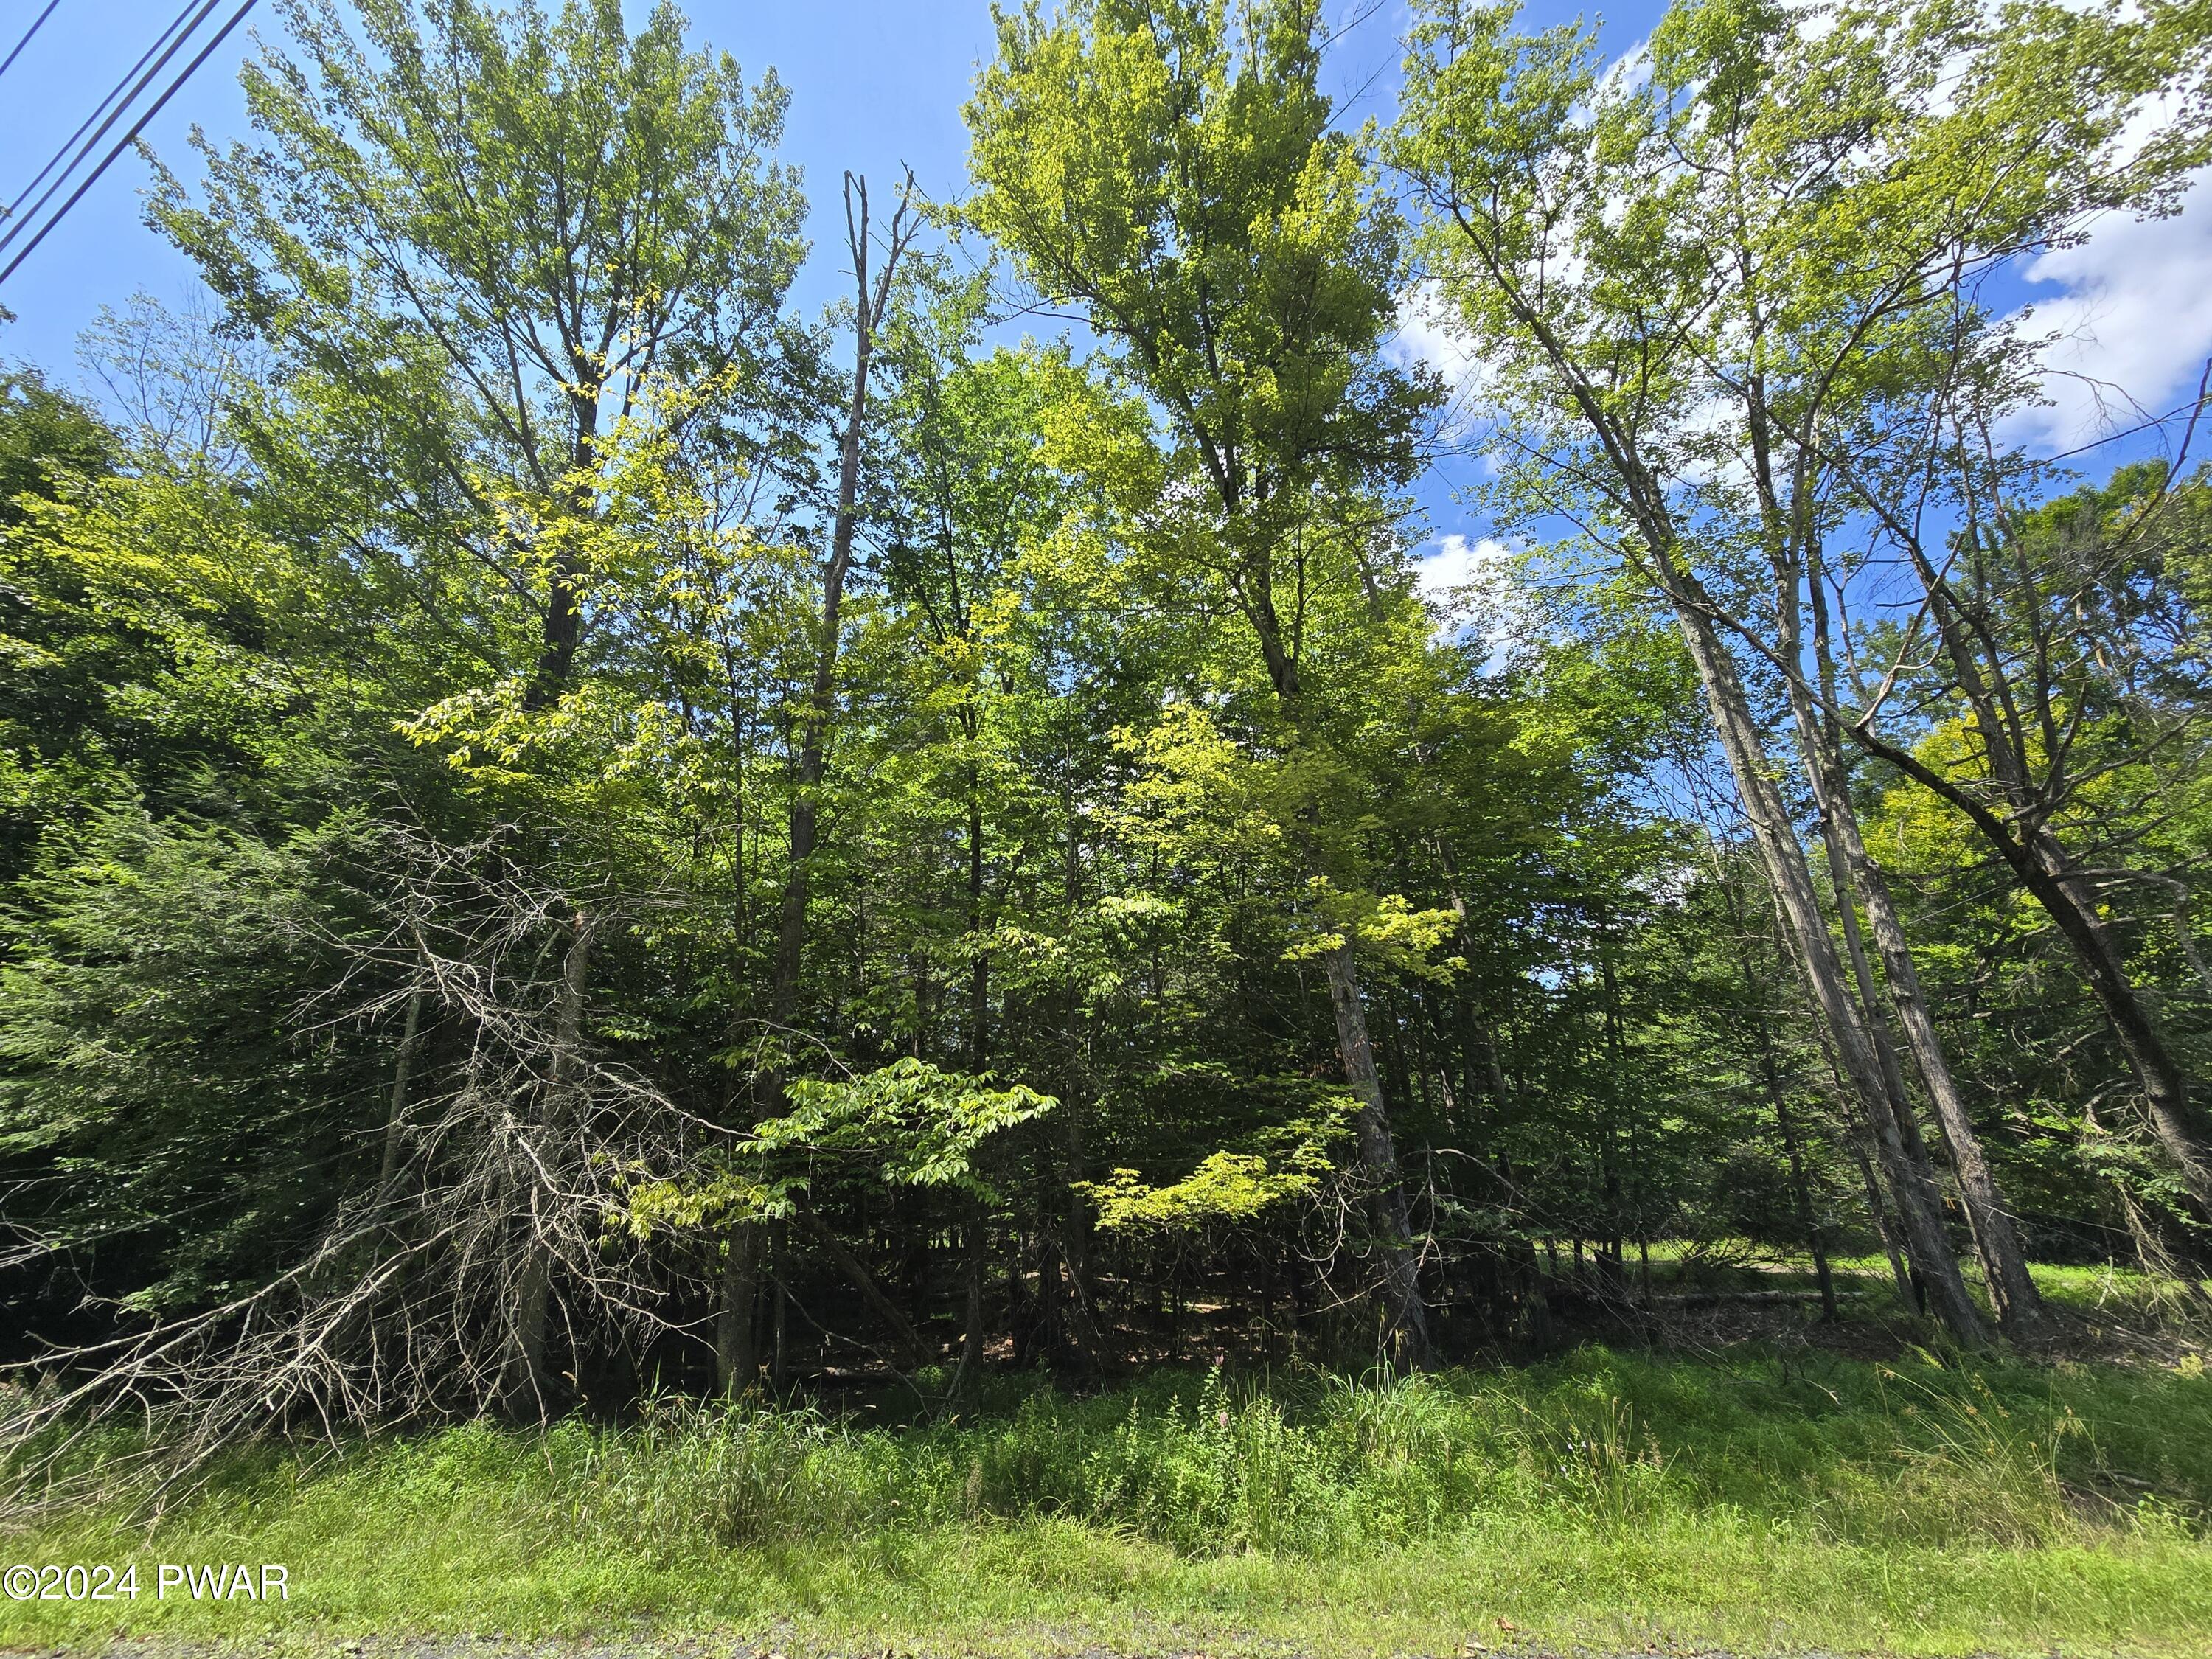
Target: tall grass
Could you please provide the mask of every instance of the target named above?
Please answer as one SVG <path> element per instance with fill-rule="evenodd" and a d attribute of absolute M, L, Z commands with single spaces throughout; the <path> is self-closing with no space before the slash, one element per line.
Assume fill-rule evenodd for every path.
<path fill-rule="evenodd" d="M 1936 1359 L 1885 1364 L 1738 1352 L 1716 1361 L 1587 1350 L 1524 1370 L 1383 1378 L 1181 1373 L 1082 1398 L 1017 1379 L 962 1417 L 660 1400 L 620 1428 L 568 1422 L 536 1435 L 482 1424 L 356 1447 L 336 1460 L 248 1455 L 148 1533 L 115 1507 L 16 1535 L 0 1553 L 15 1559 L 210 1559 L 299 1561 L 319 1616 L 356 1628 L 594 1626 L 602 1619 L 860 1618 L 854 1609 L 920 1606 L 936 1628 L 975 1631 L 987 1605 L 1116 1620 L 1205 1583 L 1204 1608 L 1326 1583 L 1341 1617 L 1364 1595 L 1407 1641 L 1475 1592 L 1540 1607 L 1676 1609 L 1668 1630 L 1713 1640 L 1796 1617 L 1809 1638 L 1849 1644 L 1860 1632 L 1953 1630 L 1957 1646 L 1989 1645 L 2002 1630 L 2158 1644 L 2177 1631 L 2212 1629 L 2212 1377 L 2185 1371 Z M 0 1632 L 46 1639 L 113 1627 L 79 1610 L 0 1607 Z M 213 1613 L 139 1608 L 125 1617 L 215 1629 Z M 1436 1607 L 1407 1606 L 1391 1586 L 1435 1580 Z M 998 1554 L 1027 1588 L 975 1565 Z M 1371 1583 L 1353 1563 L 1395 1563 Z M 1318 1642 L 1313 1614 L 1288 1634 Z M 1359 1651 L 1364 1625 L 1335 1640 Z"/>
<path fill-rule="evenodd" d="M 1231 1378 L 1218 1371 L 1164 1376 L 1089 1398 L 1018 1383 L 971 1413 L 880 1424 L 802 1407 L 659 1398 L 622 1428 L 567 1422 L 533 1437 L 483 1424 L 363 1448 L 319 1476 L 285 1462 L 232 1470 L 202 1507 L 319 1500 L 427 1513 L 492 1498 L 509 1524 L 563 1540 L 604 1539 L 653 1554 L 1052 1517 L 1158 1543 L 1184 1555 L 1322 1554 L 1447 1539 L 1476 1522 L 1509 1518 L 1603 1532 L 1723 1513 L 1834 1543 L 2038 1546 L 2149 1525 L 2193 1533 L 2212 1509 L 2212 1378 L 2170 1371 L 2033 1368 L 1997 1361 L 1807 1364 L 1743 1356 L 1728 1364 L 1632 1356 L 1594 1347 L 1527 1370 L 1354 1380 L 1313 1374 Z"/>

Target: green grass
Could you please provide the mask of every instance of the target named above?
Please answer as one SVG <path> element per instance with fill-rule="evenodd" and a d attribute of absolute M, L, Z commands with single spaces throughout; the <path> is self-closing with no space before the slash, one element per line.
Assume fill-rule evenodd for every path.
<path fill-rule="evenodd" d="M 280 1561 L 290 1569 L 291 1603 L 0 1603 L 0 1644 L 85 1644 L 119 1630 L 201 1638 L 474 1632 L 518 1637 L 721 1631 L 799 1650 L 1237 1650 L 1287 1644 L 1312 1654 L 1456 1653 L 1465 1640 L 1628 1647 L 1661 1640 L 1767 1650 L 2212 1652 L 2212 1382 L 2198 1366 L 2165 1370 L 1913 1358 L 1891 1365 L 1747 1351 L 1690 1361 L 1588 1349 L 1541 1367 L 1360 1384 L 1307 1376 L 1231 1382 L 1186 1374 L 1084 1400 L 1016 1382 L 969 1418 L 887 1421 L 665 1402 L 620 1431 L 568 1423 L 540 1436 L 474 1425 L 356 1448 L 340 1459 L 245 1455 L 149 1529 L 115 1504 L 9 1538 L 7 1560 L 159 1562 Z"/>
<path fill-rule="evenodd" d="M 2167 1334 L 2203 1339 L 2211 1306 L 2178 1281 L 2110 1264 L 2075 1266 L 2031 1262 L 2028 1271 L 2049 1305 L 2089 1325 L 2114 1328 L 2139 1335 Z M 1694 1249 L 1672 1240 L 1656 1242 L 1650 1246 L 1652 1288 L 1660 1294 L 1685 1288 L 1766 1288 L 1810 1291 L 1817 1283 L 1808 1259 L 1800 1253 L 1774 1250 L 1744 1242 L 1723 1249 Z M 1904 1316 L 1887 1258 L 1876 1255 L 1832 1256 L 1830 1263 L 1837 1289 L 1865 1297 L 1855 1306 L 1857 1316 Z M 1961 1262 L 1970 1288 L 1988 1310 L 1978 1263 L 1970 1258 Z M 1632 1261 L 1631 1285 L 1640 1285 L 1638 1269 Z"/>

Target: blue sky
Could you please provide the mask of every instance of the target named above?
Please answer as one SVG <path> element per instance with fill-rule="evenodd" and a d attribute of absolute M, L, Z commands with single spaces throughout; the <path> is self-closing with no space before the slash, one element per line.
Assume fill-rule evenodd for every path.
<path fill-rule="evenodd" d="M 772 65 L 793 94 L 783 155 L 804 167 L 815 210 L 816 248 L 796 297 L 809 311 L 842 294 L 837 181 L 848 167 L 886 183 L 908 165 L 932 195 L 956 195 L 964 180 L 965 135 L 958 112 L 978 64 L 991 54 L 993 34 L 988 0 L 854 0 L 840 7 L 692 0 L 694 38 L 733 53 L 750 76 Z M 2039 324 L 2068 335 L 2054 366 L 2109 386 L 2094 392 L 2083 379 L 2054 379 L 2059 407 L 2022 433 L 2047 453 L 2072 447 L 2130 420 L 2128 404 L 2161 412 L 2186 397 L 2212 344 L 2212 191 L 2203 191 L 2179 219 L 2150 226 L 2122 223 L 2042 264 L 2043 283 L 2021 291 L 2039 302 Z M 121 307 L 140 289 L 173 304 L 197 286 L 191 267 L 140 222 L 146 167 L 127 152 L 0 292 L 18 320 L 0 329 L 0 356 L 28 359 L 73 380 L 75 339 L 104 305 Z M 173 0 L 64 0 L 0 82 L 0 199 L 11 199 L 173 15 Z M 1341 32 L 1328 60 L 1329 87 L 1348 120 L 1393 112 L 1404 8 L 1399 0 L 1326 0 L 1326 15 Z M 147 135 L 156 151 L 190 178 L 186 133 L 198 124 L 219 143 L 248 135 L 236 71 L 259 35 L 281 39 L 281 21 L 266 0 L 155 119 Z M 1455 477 L 1439 474 L 1422 491 L 1437 541 L 1431 570 L 1440 582 L 1479 559 L 1482 529 L 1450 499 Z M 1604 38 L 1617 51 L 1647 33 L 1660 9 L 1649 0 L 1606 14 Z M 0 55 L 15 44 L 45 0 L 0 0 Z M 1537 0 L 1528 21 L 1543 24 L 1575 14 L 1558 0 Z M 1413 338 L 1408 344 L 1452 367 L 1442 342 Z"/>
<path fill-rule="evenodd" d="M 804 167 L 816 211 L 817 251 L 799 298 L 811 308 L 840 293 L 838 182 L 848 167 L 886 182 L 908 165 L 933 196 L 957 195 L 964 179 L 965 135 L 959 112 L 978 64 L 992 55 L 993 31 L 988 0 L 859 0 L 837 7 L 694 0 L 685 7 L 696 40 L 733 54 L 750 78 L 771 65 L 793 94 L 783 155 Z M 127 152 L 0 293 L 19 319 L 0 334 L 0 353 L 61 368 L 71 361 L 76 337 L 103 304 L 119 307 L 138 288 L 171 300 L 191 287 L 191 268 L 139 221 L 148 169 Z M 64 0 L 0 84 L 0 199 L 11 199 L 169 21 L 177 0 Z M 187 133 L 198 124 L 219 143 L 249 134 L 236 71 L 256 46 L 249 32 L 279 40 L 283 27 L 270 0 L 265 0 L 153 122 L 147 137 L 158 155 L 190 178 Z M 1328 0 L 1331 17 L 1354 20 L 1331 55 L 1331 89 L 1349 118 L 1391 112 L 1403 6 L 1371 0 Z M 18 39 L 45 0 L 0 0 L 0 55 Z"/>

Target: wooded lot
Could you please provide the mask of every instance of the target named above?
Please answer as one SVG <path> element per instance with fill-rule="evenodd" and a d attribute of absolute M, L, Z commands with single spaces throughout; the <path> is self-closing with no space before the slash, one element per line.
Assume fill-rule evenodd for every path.
<path fill-rule="evenodd" d="M 704 46 L 667 3 L 631 30 L 618 3 L 292 0 L 246 81 L 253 140 L 165 158 L 149 214 L 205 278 L 204 303 L 112 314 L 86 345 L 90 390 L 21 363 L 0 380 L 0 1352 L 13 1470 L 65 1470 L 74 1436 L 128 1423 L 185 1461 L 243 1441 L 477 1417 L 617 1419 L 651 1396 L 913 1388 L 957 1402 L 1012 1369 L 1091 1380 L 1172 1360 L 1431 1368 L 1639 1332 L 1703 1294 L 1671 1268 L 1765 1249 L 1810 1262 L 1784 1322 L 1838 1315 L 1833 1258 L 1882 1257 L 1923 1340 L 1959 1349 L 2064 1346 L 2028 1263 L 2124 1262 L 2197 1299 L 2212 1253 L 2212 925 L 2194 896 L 2212 863 L 2212 492 L 2194 400 L 2127 450 L 2041 459 L 2017 435 L 2042 392 L 2039 325 L 2012 300 L 2022 266 L 2118 218 L 2172 215 L 2212 155 L 2212 16 L 2203 2 L 1680 0 L 1636 54 L 1579 25 L 1522 33 L 1510 8 L 1416 0 L 1395 116 L 1352 126 L 1321 89 L 1328 27 L 1313 0 L 1073 0 L 1007 9 L 966 107 L 971 177 L 946 201 L 883 171 L 803 179 L 778 157 L 787 92 Z M 1443 582 L 1415 488 L 1452 457 L 1492 538 Z M 792 301 L 810 195 L 842 204 L 848 299 L 816 317 Z"/>

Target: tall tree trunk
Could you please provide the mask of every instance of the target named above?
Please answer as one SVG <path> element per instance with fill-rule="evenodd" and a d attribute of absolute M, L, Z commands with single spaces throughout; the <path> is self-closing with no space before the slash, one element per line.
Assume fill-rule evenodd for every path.
<path fill-rule="evenodd" d="M 2014 1338 L 2031 1339 L 2042 1328 L 2041 1306 L 2011 1212 L 2004 1202 L 1944 1054 L 1917 973 L 1905 931 L 1885 876 L 1867 851 L 1851 799 L 1838 729 L 1816 706 L 1802 677 L 1794 670 L 1785 677 L 1800 747 L 1822 817 L 1822 831 L 1847 947 L 1875 1041 L 1901 1120 L 1910 1122 L 1911 1109 L 1867 957 L 1852 896 L 1865 908 L 1883 963 L 1890 997 L 1949 1152 L 1989 1293 L 2001 1327 Z M 1825 705 L 1833 708 L 1835 678 L 1821 569 L 1815 550 L 1806 571 L 1814 623 L 1814 650 Z M 1801 588 L 1795 570 L 1779 570 L 1778 602 L 1794 617 Z M 1796 627 L 1790 621 L 1782 632 L 1783 658 L 1794 664 L 1798 655 Z"/>
<path fill-rule="evenodd" d="M 1771 1104 L 1784 1146 L 1800 1224 L 1806 1231 L 1826 1322 L 1835 1323 L 1839 1317 L 1825 1234 L 1814 1204 L 1809 1180 L 1796 1127 L 1774 1065 L 1770 1047 L 1765 1058 L 1765 1072 Z"/>
<path fill-rule="evenodd" d="M 1832 1323 L 1838 1316 L 1823 1227 L 1820 1226 L 1796 1122 L 1788 1105 L 1782 1060 L 1777 1047 L 1751 945 L 1751 934 L 1733 882 L 1725 888 L 1736 933 L 1738 963 L 1747 994 L 1751 998 L 1750 1012 L 1762 1079 L 1781 1135 L 1801 1224 L 1805 1228 L 1820 1291 L 1824 1318 Z M 1878 1233 L 1888 1248 L 1888 1237 L 1881 1212 L 1881 1195 L 1870 1169 L 1864 1170 Z M 1908 1282 L 1893 1246 L 1888 1249 L 1902 1289 Z M 1786 943 L 1777 930 L 1774 942 L 1786 952 Z"/>
<path fill-rule="evenodd" d="M 1923 1149 L 1917 1158 L 1893 1109 L 1881 1065 L 1844 978 L 1808 866 L 1731 655 L 1717 635 L 1711 601 L 1693 575 L 1675 563 L 1673 547 L 1664 544 L 1656 556 L 1666 594 L 1699 676 L 1711 715 L 1814 1006 L 1832 1037 L 1842 1069 L 1874 1133 L 1876 1151 L 1896 1202 L 1907 1252 L 1929 1289 L 1933 1311 L 1948 1333 L 1962 1343 L 1978 1345 L 1988 1339 L 1987 1325 L 1968 1291 L 1943 1226 L 1940 1199 Z"/>
<path fill-rule="evenodd" d="M 1626 1288 L 1622 1247 L 1626 1195 L 1619 1164 L 1623 1126 L 1630 1113 L 1626 1095 L 1625 1046 L 1622 1025 L 1620 994 L 1609 936 L 1600 948 L 1601 979 L 1606 998 L 1603 1021 L 1607 1069 L 1607 1105 L 1610 1108 L 1598 1133 L 1601 1176 L 1607 1208 L 1607 1237 L 1599 1242 L 1600 1255 L 1616 1290 Z"/>
<path fill-rule="evenodd" d="M 851 568 L 857 525 L 860 447 L 866 425 L 875 337 L 886 317 L 897 266 L 912 234 L 908 222 L 910 193 L 904 192 L 890 223 L 884 262 L 871 281 L 872 246 L 868 193 L 865 179 L 848 172 L 844 180 L 848 242 L 855 282 L 855 358 L 839 446 L 838 492 L 830 553 L 823 571 L 823 605 L 811 685 L 793 732 L 799 743 L 788 826 L 788 865 L 780 909 L 770 992 L 771 1022 L 781 1034 L 794 1019 L 806 940 L 811 866 L 818 840 L 820 792 L 826 775 L 829 732 L 835 712 L 843 589 Z M 858 1261 L 812 1212 L 805 1212 L 801 1222 L 825 1246 L 869 1303 L 889 1320 L 918 1367 L 928 1358 L 924 1344 Z M 784 1287 L 779 1276 L 776 1310 L 776 1384 L 782 1381 Z M 768 1092 L 780 1092 L 783 1079 L 780 1068 Z"/>
<path fill-rule="evenodd" d="M 848 238 L 856 284 L 854 368 L 839 447 L 838 494 L 830 556 L 823 570 L 823 607 L 811 693 L 798 721 L 799 751 L 789 823 L 789 864 L 781 909 L 771 995 L 772 1018 L 778 1027 L 787 1026 L 793 1017 L 805 948 L 811 861 L 818 836 L 819 794 L 826 771 L 826 743 L 834 710 L 843 587 L 850 571 L 857 521 L 857 494 L 875 336 L 886 317 L 896 266 L 912 234 L 908 223 L 908 201 L 903 198 L 892 219 L 884 262 L 871 284 L 871 235 L 866 180 L 848 173 L 844 179 Z"/>
<path fill-rule="evenodd" d="M 771 1389 L 781 1397 L 788 1374 L 787 1331 L 790 1295 L 786 1279 L 789 1271 L 789 1231 L 787 1221 L 778 1219 L 770 1224 L 769 1244 L 773 1285 L 770 1363 Z"/>
<path fill-rule="evenodd" d="M 1461 1015 L 1459 1036 L 1468 1109 L 1482 1091 L 1477 1087 L 1476 1068 L 1479 1061 L 1482 1068 L 1482 1080 L 1501 1115 L 1510 1106 L 1509 1088 L 1492 1033 L 1470 994 L 1456 1004 Z M 1477 957 L 1476 945 L 1451 839 L 1439 834 L 1432 843 L 1444 878 L 1447 902 L 1454 915 L 1455 942 L 1463 960 L 1472 963 Z M 1484 1156 L 1480 1146 L 1472 1150 L 1478 1161 Z"/>
<path fill-rule="evenodd" d="M 1090 1372 L 1102 1369 L 1106 1359 L 1105 1314 L 1091 1271 L 1091 1207 L 1078 1187 L 1089 1177 L 1084 1115 L 1093 1095 L 1083 994 L 1072 981 L 1063 989 L 1061 1107 L 1054 1115 L 1060 1139 L 1061 1167 L 1058 1188 L 1061 1199 L 1059 1243 L 1068 1280 L 1066 1335 L 1079 1364 Z M 1084 889 L 1082 851 L 1073 800 L 1065 801 L 1068 837 L 1063 853 L 1063 889 L 1067 916 L 1073 919 L 1081 910 Z"/>
<path fill-rule="evenodd" d="M 565 540 L 557 546 L 550 567 L 548 603 L 542 627 L 539 658 L 524 697 L 525 708 L 537 710 L 550 706 L 568 686 L 581 635 L 581 585 L 584 575 L 570 543 Z M 594 507 L 593 476 L 599 465 L 598 428 L 602 382 L 597 370 L 585 364 L 568 400 L 574 427 L 568 507 L 579 521 L 590 518 Z"/>
<path fill-rule="evenodd" d="M 1354 1124 L 1358 1158 L 1370 1185 L 1375 1221 L 1383 1245 L 1383 1295 L 1395 1359 L 1410 1369 L 1426 1369 L 1431 1359 L 1425 1307 L 1418 1280 L 1418 1259 L 1412 1247 L 1413 1229 L 1366 1024 L 1351 945 L 1336 945 L 1323 956 L 1341 1059 L 1358 1105 Z"/>
<path fill-rule="evenodd" d="M 979 1074 L 984 1069 L 988 1049 L 988 1001 L 989 955 L 981 946 L 985 890 L 983 829 L 981 800 L 972 788 L 968 805 L 968 851 L 967 927 L 971 958 L 969 979 L 969 1070 Z"/>
<path fill-rule="evenodd" d="M 1848 868 L 1848 882 L 1866 908 L 1894 1006 L 1948 1150 L 1997 1318 L 2008 1334 L 2027 1340 L 2038 1334 L 2045 1323 L 2040 1297 L 2030 1275 L 2017 1226 L 1998 1187 L 1942 1049 L 1887 879 L 1868 853 L 1847 801 L 1832 820 L 1835 856 Z"/>
<path fill-rule="evenodd" d="M 1968 1292 L 1942 1226 L 1940 1203 L 1924 1157 L 1914 1160 L 1892 1109 L 1876 1054 L 1844 983 L 1807 864 L 1732 657 L 1719 638 L 1716 619 L 1722 614 L 1686 562 L 1663 489 L 1644 459 L 1632 428 L 1624 425 L 1540 308 L 1518 289 L 1496 245 L 1486 241 L 1462 218 L 1472 250 L 1558 372 L 1617 477 L 1654 576 L 1686 643 L 1813 1005 L 1833 1037 L 1843 1068 L 1871 1128 L 1886 1174 L 1896 1195 L 1907 1245 L 1932 1287 L 1939 1318 L 1959 1341 L 1978 1344 L 1987 1339 L 1986 1325 Z"/>
<path fill-rule="evenodd" d="M 1355 1144 L 1363 1176 L 1370 1189 L 1370 1213 L 1383 1257 L 1382 1293 L 1389 1346 L 1396 1362 L 1414 1370 L 1428 1368 L 1431 1349 L 1408 1204 L 1404 1192 L 1387 1106 L 1375 1061 L 1353 950 L 1348 940 L 1327 951 L 1323 957 L 1340 1061 L 1346 1081 L 1358 1103 L 1354 1117 Z M 1286 641 L 1273 597 L 1271 556 L 1264 552 L 1249 563 L 1236 592 L 1253 628 L 1281 711 L 1295 727 L 1302 726 L 1303 708 L 1297 656 Z M 1304 850 L 1316 876 L 1328 875 L 1310 842 Z M 1237 503 L 1232 495 L 1224 502 L 1234 514 Z"/>
<path fill-rule="evenodd" d="M 988 1235 L 982 1204 L 971 1194 L 967 1204 L 963 1226 L 963 1288 L 964 1291 L 963 1347 L 955 1388 L 971 1387 L 980 1379 L 988 1333 L 985 1328 L 984 1293 L 988 1259 Z"/>

